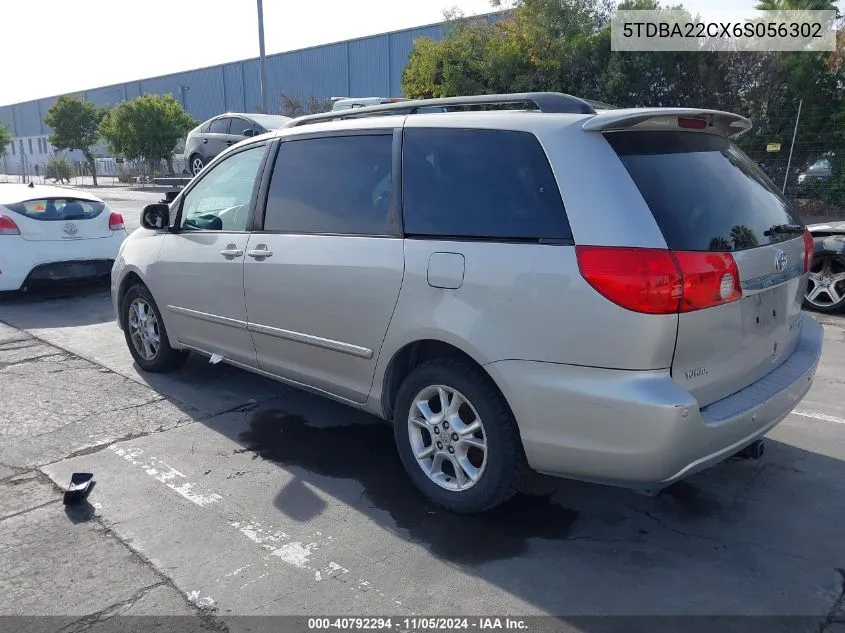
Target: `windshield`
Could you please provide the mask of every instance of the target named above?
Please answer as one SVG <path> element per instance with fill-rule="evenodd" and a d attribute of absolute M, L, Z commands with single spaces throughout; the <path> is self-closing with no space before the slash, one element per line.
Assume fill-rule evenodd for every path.
<path fill-rule="evenodd" d="M 278 115 L 250 115 L 250 118 L 263 127 L 268 130 L 273 130 L 281 128 L 286 123 L 291 120 L 289 117 Z"/>
<path fill-rule="evenodd" d="M 7 209 L 31 219 L 45 221 L 61 221 L 90 219 L 98 216 L 106 206 L 101 202 L 71 198 L 49 198 L 30 200 L 6 205 Z"/>

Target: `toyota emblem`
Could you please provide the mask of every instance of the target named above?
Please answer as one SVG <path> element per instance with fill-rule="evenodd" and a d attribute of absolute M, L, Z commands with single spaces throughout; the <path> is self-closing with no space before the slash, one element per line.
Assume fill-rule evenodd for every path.
<path fill-rule="evenodd" d="M 78 226 L 72 222 L 68 222 L 63 225 L 63 231 L 68 235 L 72 236 L 78 234 Z"/>
<path fill-rule="evenodd" d="M 788 262 L 788 258 L 785 252 L 780 248 L 775 255 L 775 271 L 779 272 L 783 271 L 786 267 Z"/>

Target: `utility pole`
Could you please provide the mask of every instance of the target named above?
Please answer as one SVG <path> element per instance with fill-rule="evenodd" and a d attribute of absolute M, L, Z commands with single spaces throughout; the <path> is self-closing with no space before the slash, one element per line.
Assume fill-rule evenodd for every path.
<path fill-rule="evenodd" d="M 263 113 L 268 113 L 266 96 L 267 86 L 264 33 L 263 14 L 263 0 L 257 0 L 258 20 L 259 49 L 260 81 L 260 105 Z"/>
<path fill-rule="evenodd" d="M 788 161 L 782 189 L 782 193 L 785 193 L 785 190 L 789 176 L 789 174 L 797 132 L 803 101 L 801 98 L 799 105 L 794 128 Z"/>

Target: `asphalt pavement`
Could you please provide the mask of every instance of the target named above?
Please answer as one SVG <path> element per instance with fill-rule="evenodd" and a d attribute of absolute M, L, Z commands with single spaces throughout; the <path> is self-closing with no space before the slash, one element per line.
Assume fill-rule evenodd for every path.
<path fill-rule="evenodd" d="M 766 630 L 841 631 L 843 621 L 845 466 L 845 318 L 815 316 L 825 325 L 825 349 L 814 386 L 797 410 L 770 433 L 763 460 L 731 460 L 674 486 L 654 499 L 619 489 L 533 476 L 510 503 L 483 516 L 459 517 L 428 504 L 408 482 L 395 453 L 390 426 L 346 407 L 233 368 L 193 357 L 183 369 L 167 375 L 147 375 L 136 370 L 115 323 L 104 285 L 0 299 L 0 409 L 0 615 L 49 614 L 68 617 L 78 630 L 102 626 L 116 614 L 191 614 L 199 628 L 232 627 L 225 619 L 235 615 L 557 615 L 556 629 L 598 633 L 607 622 L 577 616 L 735 615 L 801 616 Z M 99 192 L 133 229 L 143 205 L 163 197 L 158 193 L 105 189 Z M 60 504 L 61 491 L 74 471 L 94 472 L 97 484 L 86 505 L 68 510 Z M 626 620 L 625 630 L 656 630 L 652 622 Z"/>

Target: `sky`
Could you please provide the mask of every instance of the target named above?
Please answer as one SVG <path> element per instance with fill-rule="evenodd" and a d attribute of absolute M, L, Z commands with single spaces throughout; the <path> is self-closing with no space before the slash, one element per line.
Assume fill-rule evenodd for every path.
<path fill-rule="evenodd" d="M 0 0 L 2 71 L 0 75 L 0 105 L 72 92 L 258 56 L 257 9 L 256 0 L 86 0 L 77 3 L 66 0 Z M 467 16 L 492 11 L 489 0 L 271 0 L 264 0 L 265 47 L 270 54 L 438 22 L 445 8 L 459 7 Z M 707 16 L 721 10 L 752 10 L 758 0 L 679 0 L 692 11 Z"/>

